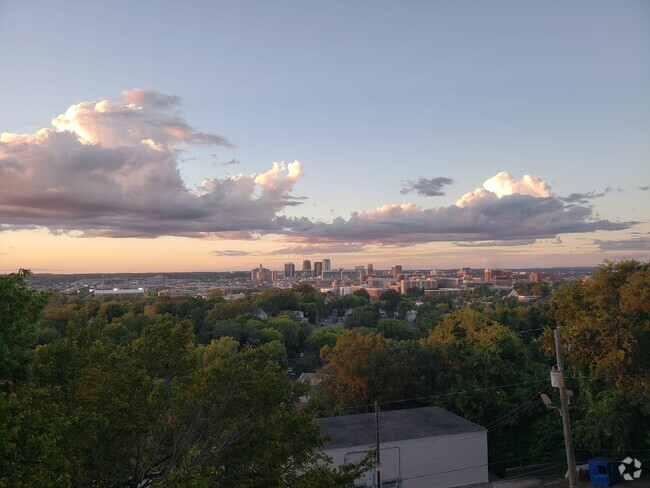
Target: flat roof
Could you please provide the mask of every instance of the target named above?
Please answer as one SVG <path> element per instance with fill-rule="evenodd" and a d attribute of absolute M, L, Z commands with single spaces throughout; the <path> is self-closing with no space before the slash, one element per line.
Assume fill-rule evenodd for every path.
<path fill-rule="evenodd" d="M 476 432 L 486 432 L 486 429 L 457 415 L 439 407 L 420 407 L 422 408 L 405 409 L 379 412 L 380 442 L 387 442 L 445 435 L 452 435 Z M 328 449 L 375 444 L 376 438 L 375 413 L 368 413 L 324 418 L 319 419 L 322 436 L 331 440 L 324 440 L 323 448 Z"/>

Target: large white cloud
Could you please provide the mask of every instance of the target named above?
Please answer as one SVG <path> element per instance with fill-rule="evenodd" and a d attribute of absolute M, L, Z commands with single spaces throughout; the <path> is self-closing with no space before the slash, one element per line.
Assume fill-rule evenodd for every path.
<path fill-rule="evenodd" d="M 464 195 L 456 201 L 456 206 L 463 207 L 487 197 L 494 197 L 499 198 L 516 194 L 523 195 L 528 195 L 536 197 L 550 197 L 551 193 L 550 188 L 545 181 L 532 175 L 526 174 L 518 181 L 506 172 L 501 172 L 485 181 L 482 186 L 471 192 Z"/>
<path fill-rule="evenodd" d="M 54 129 L 43 129 L 34 134 L 0 134 L 0 224 L 6 229 L 22 226 L 45 226 L 54 232 L 78 230 L 86 236 L 137 237 L 155 237 L 163 235 L 202 236 L 213 234 L 246 238 L 251 231 L 270 231 L 275 227 L 274 216 L 286 206 L 300 204 L 290 193 L 296 180 L 302 176 L 302 165 L 297 161 L 289 164 L 275 163 L 268 172 L 249 175 L 242 174 L 204 181 L 198 193 L 186 188 L 177 166 L 178 146 L 197 144 L 230 144 L 220 136 L 196 131 L 179 115 L 171 112 L 178 102 L 178 98 L 141 90 L 124 92 L 122 104 L 114 104 L 105 100 L 75 104 L 53 121 Z"/>
<path fill-rule="evenodd" d="M 427 208 L 412 204 L 388 204 L 372 211 L 356 211 L 347 219 L 337 218 L 330 222 L 313 221 L 305 217 L 285 217 L 279 213 L 287 207 L 301 204 L 301 198 L 290 195 L 295 183 L 303 175 L 301 163 L 275 163 L 267 172 L 244 174 L 204 180 L 197 192 L 189 189 L 183 183 L 178 167 L 179 147 L 200 144 L 232 145 L 223 137 L 193 129 L 177 111 L 179 98 L 151 91 L 133 90 L 124 92 L 120 103 L 103 100 L 75 104 L 53 120 L 53 126 L 31 134 L 3 133 L 0 137 L 0 231 L 44 225 L 53 232 L 79 231 L 82 236 L 149 237 L 169 235 L 223 239 L 249 239 L 260 234 L 281 234 L 286 250 L 306 252 L 310 249 L 353 251 L 369 244 L 403 246 L 432 241 L 523 243 L 540 238 L 554 238 L 560 234 L 629 228 L 633 222 L 614 222 L 594 217 L 591 207 L 574 198 L 554 196 L 547 182 L 528 174 L 519 179 L 502 172 L 487 180 L 481 187 L 460 197 L 453 206 Z"/>
<path fill-rule="evenodd" d="M 600 230 L 617 230 L 629 228 L 634 222 L 615 222 L 594 218 L 591 207 L 565 203 L 558 197 L 552 195 L 549 185 L 541 179 L 531 175 L 526 175 L 518 181 L 507 173 L 502 172 L 487 180 L 482 187 L 464 195 L 453 205 L 445 207 L 425 208 L 414 204 L 386 205 L 369 212 L 354 212 L 349 219 L 338 218 L 329 223 L 297 219 L 278 218 L 288 239 L 304 240 L 307 236 L 314 242 L 335 242 L 401 245 L 439 241 L 465 241 L 474 243 L 482 241 L 515 242 L 522 245 L 529 244 L 535 239 L 552 238 L 565 233 L 579 233 Z"/>
<path fill-rule="evenodd" d="M 172 111 L 181 102 L 179 97 L 166 95 L 153 91 L 137 89 L 122 92 L 122 103 L 114 104 L 107 100 L 80 103 L 70 106 L 65 113 L 53 119 L 52 124 L 57 130 L 74 132 L 84 143 L 100 143 L 105 147 L 113 147 L 144 143 L 154 146 L 172 146 L 180 143 L 195 144 L 213 144 L 231 146 L 229 142 L 220 136 L 196 131 L 184 121 L 182 117 Z"/>

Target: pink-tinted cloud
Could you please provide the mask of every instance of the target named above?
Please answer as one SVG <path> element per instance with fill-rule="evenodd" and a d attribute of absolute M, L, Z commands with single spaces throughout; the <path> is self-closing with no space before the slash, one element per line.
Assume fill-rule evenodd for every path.
<path fill-rule="evenodd" d="M 54 120 L 55 129 L 43 129 L 34 134 L 3 133 L 0 137 L 0 224 L 7 226 L 43 226 L 54 232 L 81 231 L 83 236 L 136 237 L 155 237 L 165 235 L 223 238 L 246 238 L 253 231 L 271 231 L 277 226 L 273 219 L 286 206 L 300 204 L 290 193 L 303 172 L 300 163 L 274 163 L 269 171 L 248 175 L 243 174 L 204 180 L 198 193 L 186 188 L 179 173 L 176 146 L 194 144 L 227 144 L 221 136 L 195 131 L 179 115 L 169 112 L 178 102 L 178 98 L 141 90 L 123 93 L 123 102 L 115 105 L 105 100 L 75 104 Z"/>
<path fill-rule="evenodd" d="M 330 222 L 313 222 L 307 219 L 290 219 L 282 217 L 277 218 L 288 238 L 309 238 L 314 242 L 347 242 L 351 243 L 407 245 L 439 241 L 489 241 L 529 243 L 536 239 L 556 238 L 559 234 L 592 232 L 598 230 L 617 230 L 629 228 L 635 222 L 615 222 L 595 218 L 590 207 L 566 203 L 552 194 L 549 185 L 539 178 L 528 174 L 518 181 L 506 173 L 499 173 L 485 182 L 483 186 L 459 198 L 456 204 L 445 207 L 425 208 L 414 204 L 386 205 L 369 212 L 362 211 L 353 213 L 348 219 L 337 218 Z"/>
<path fill-rule="evenodd" d="M 545 181 L 532 175 L 525 174 L 519 181 L 506 172 L 501 172 L 485 181 L 482 186 L 471 192 L 464 195 L 456 201 L 456 206 L 463 207 L 470 204 L 474 201 L 492 196 L 500 199 L 502 197 L 516 194 L 533 196 L 542 198 L 551 196 L 550 188 Z"/>
<path fill-rule="evenodd" d="M 172 110 L 181 102 L 179 97 L 166 95 L 153 91 L 137 89 L 122 92 L 122 103 L 115 104 L 105 99 L 91 102 L 83 102 L 70 106 L 65 112 L 52 120 L 52 124 L 58 131 L 69 131 L 77 135 L 85 143 L 100 143 L 105 147 L 113 147 L 145 143 L 155 147 L 183 144 L 202 144 L 232 146 L 230 142 L 218 135 L 196 131 L 179 115 Z"/>

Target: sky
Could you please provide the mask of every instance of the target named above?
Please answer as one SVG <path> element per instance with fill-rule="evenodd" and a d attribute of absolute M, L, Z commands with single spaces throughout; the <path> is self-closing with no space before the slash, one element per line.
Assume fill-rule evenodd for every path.
<path fill-rule="evenodd" d="M 650 4 L 646 1 L 360 1 L 356 2 L 254 1 L 124 2 L 0 1 L 0 273 L 24 268 L 53 273 L 247 270 L 260 265 L 281 270 L 284 263 L 329 258 L 334 268 L 373 264 L 376 270 L 400 263 L 406 269 L 470 267 L 510 268 L 597 265 L 608 259 L 650 259 Z"/>

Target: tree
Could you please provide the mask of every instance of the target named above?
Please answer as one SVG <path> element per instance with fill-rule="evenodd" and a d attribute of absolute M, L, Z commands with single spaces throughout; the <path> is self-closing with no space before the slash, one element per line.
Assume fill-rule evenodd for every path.
<path fill-rule="evenodd" d="M 419 337 L 418 331 L 408 327 L 404 321 L 393 319 L 382 319 L 378 321 L 377 330 L 380 333 L 385 337 L 396 340 L 403 340 L 414 339 Z"/>
<path fill-rule="evenodd" d="M 444 407 L 480 425 L 490 425 L 509 416 L 538 392 L 541 386 L 539 381 L 548 377 L 548 367 L 542 362 L 536 361 L 519 335 L 507 327 L 492 320 L 485 314 L 469 308 L 463 308 L 445 316 L 440 324 L 421 342 L 435 351 L 440 361 L 440 372 L 437 384 L 438 389 L 447 393 L 436 401 Z M 491 459 L 504 459 L 521 456 L 529 447 L 526 437 L 530 432 L 532 411 L 499 425 L 499 430 L 489 435 Z M 538 413 L 544 411 L 539 407 Z"/>
<path fill-rule="evenodd" d="M 317 330 L 311 333 L 306 340 L 306 344 L 309 351 L 313 354 L 318 355 L 323 347 L 327 345 L 331 348 L 334 347 L 339 337 L 343 334 L 344 330 L 342 326 L 329 326 Z"/>
<path fill-rule="evenodd" d="M 367 290 L 363 288 L 359 288 L 352 292 L 352 294 L 360 297 L 369 301 L 370 301 L 370 296 Z"/>
<path fill-rule="evenodd" d="M 49 299 L 49 295 L 28 289 L 24 279 L 31 275 L 31 271 L 22 269 L 15 273 L 11 273 L 0 277 L 0 380 L 5 388 L 10 389 L 16 379 L 24 379 L 27 366 L 33 354 L 33 349 L 37 336 L 37 324 L 40 313 Z"/>
<path fill-rule="evenodd" d="M 400 293 L 393 289 L 389 289 L 381 294 L 379 298 L 383 305 L 383 307 L 387 313 L 392 314 L 397 310 L 397 307 L 401 299 Z"/>
<path fill-rule="evenodd" d="M 371 305 L 365 305 L 352 310 L 351 314 L 347 318 L 345 322 L 346 328 L 358 328 L 360 327 L 375 328 L 379 319 L 379 313 L 376 307 Z"/>
<path fill-rule="evenodd" d="M 285 316 L 281 316 L 279 317 L 275 317 L 268 320 L 268 326 L 278 331 L 282 334 L 287 353 L 290 357 L 294 357 L 298 354 L 298 350 L 300 343 L 300 327 L 292 318 Z"/>
<path fill-rule="evenodd" d="M 616 262 L 606 261 L 589 280 L 564 286 L 552 298 L 549 304 L 550 314 L 561 327 L 568 369 L 573 377 L 572 388 L 577 392 L 575 396 L 576 421 L 574 422 L 576 443 L 583 448 L 596 450 L 605 443 L 620 452 L 632 449 L 650 448 L 650 441 L 644 433 L 650 431 L 650 383 L 647 376 L 650 367 L 650 264 L 632 260 L 624 260 Z M 547 333 L 541 338 L 548 353 L 552 352 L 553 342 L 551 334 Z"/>
<path fill-rule="evenodd" d="M 255 302 L 257 307 L 264 310 L 271 315 L 276 315 L 283 311 L 293 311 L 298 309 L 299 305 L 298 295 L 291 289 L 284 290 L 278 289 L 272 289 L 261 293 L 256 299 Z"/>
<path fill-rule="evenodd" d="M 368 407 L 374 401 L 392 401 L 422 395 L 433 382 L 432 368 L 435 364 L 432 352 L 420 347 L 418 343 L 412 343 L 408 348 L 399 342 L 387 339 L 374 332 L 363 334 L 353 329 L 342 334 L 334 347 L 324 346 L 321 355 L 328 363 L 317 374 L 321 382 L 316 386 L 325 407 L 336 409 L 360 405 Z M 393 408 L 397 407 L 399 403 L 394 403 Z"/>

